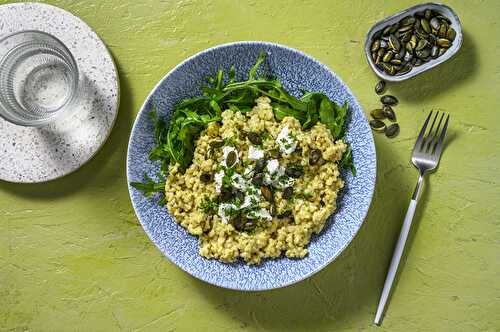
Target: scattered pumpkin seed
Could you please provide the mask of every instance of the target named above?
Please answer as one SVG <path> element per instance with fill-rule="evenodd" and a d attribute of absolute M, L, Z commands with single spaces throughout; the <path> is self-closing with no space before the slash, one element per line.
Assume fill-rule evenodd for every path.
<path fill-rule="evenodd" d="M 382 80 L 378 82 L 375 87 L 375 92 L 380 95 L 381 94 L 384 92 L 386 86 L 386 82 Z"/>
<path fill-rule="evenodd" d="M 386 125 L 381 120 L 375 119 L 376 120 L 371 120 L 369 123 L 372 129 L 377 132 L 384 132 L 386 128 Z"/>
<path fill-rule="evenodd" d="M 374 41 L 371 46 L 371 51 L 373 52 L 377 51 L 380 47 L 380 40 L 378 39 Z"/>
<path fill-rule="evenodd" d="M 397 98 L 391 95 L 385 95 L 380 98 L 382 104 L 392 106 L 396 105 L 398 102 Z"/>
<path fill-rule="evenodd" d="M 391 106 L 387 105 L 385 105 L 382 110 L 384 114 L 384 116 L 388 118 L 388 119 L 392 121 L 396 121 L 396 116 L 394 111 Z"/>
<path fill-rule="evenodd" d="M 438 30 L 440 26 L 440 20 L 438 18 L 434 17 L 430 20 L 430 25 L 432 28 L 433 29 Z"/>
<path fill-rule="evenodd" d="M 397 123 L 393 123 L 395 124 L 391 124 L 385 131 L 385 135 L 389 138 L 392 138 L 398 135 L 400 129 L 398 124 Z"/>
<path fill-rule="evenodd" d="M 398 52 L 401 46 L 401 45 L 398 39 L 392 34 L 389 37 L 389 42 L 388 40 L 389 47 Z"/>
<path fill-rule="evenodd" d="M 385 118 L 386 116 L 384 111 L 382 110 L 384 109 L 375 109 L 371 111 L 370 114 L 372 117 L 372 118 L 381 120 Z"/>

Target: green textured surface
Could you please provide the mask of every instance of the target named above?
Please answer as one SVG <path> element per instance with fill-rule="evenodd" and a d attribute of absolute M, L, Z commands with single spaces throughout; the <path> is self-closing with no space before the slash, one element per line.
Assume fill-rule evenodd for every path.
<path fill-rule="evenodd" d="M 335 262 L 313 277 L 285 289 L 259 293 L 241 293 L 217 288 L 196 280 L 169 263 L 149 241 L 134 215 L 126 187 L 125 164 L 127 142 L 133 120 L 145 97 L 161 77 L 186 57 L 211 46 L 236 40 L 262 40 L 282 43 L 309 53 L 338 73 L 351 88 L 367 112 L 379 104 L 372 88 L 377 80 L 367 65 L 362 49 L 365 34 L 373 23 L 415 3 L 407 1 L 295 1 L 57 1 L 51 2 L 77 15 L 93 27 L 107 44 L 116 60 L 121 80 L 121 105 L 116 127 L 102 151 L 79 171 L 63 179 L 40 185 L 17 185 L 0 182 L 0 330 L 61 331 L 65 330 L 98 331 L 130 330 L 145 331 L 356 331 L 367 330 L 414 331 L 500 331 L 500 189 L 498 181 L 500 158 L 500 89 L 500 1 L 450 1 L 449 5 L 460 15 L 464 30 L 464 43 L 458 55 L 450 61 L 408 82 L 391 85 L 389 90 L 401 99 L 396 111 L 402 129 L 398 138 L 393 140 L 377 135 L 378 173 L 376 192 L 367 220 L 353 242 Z M 449 138 L 439 171 L 429 178 L 417 213 L 416 234 L 382 328 L 373 327 L 372 321 L 390 257 L 417 175 L 409 160 L 410 151 L 421 123 L 430 109 L 441 109 L 451 113 Z"/>

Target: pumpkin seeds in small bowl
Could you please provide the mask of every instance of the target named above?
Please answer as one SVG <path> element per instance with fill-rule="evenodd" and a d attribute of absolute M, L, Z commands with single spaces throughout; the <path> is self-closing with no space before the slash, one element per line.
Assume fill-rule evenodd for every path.
<path fill-rule="evenodd" d="M 376 74 L 385 81 L 402 81 L 426 71 L 451 58 L 460 49 L 462 42 L 462 31 L 459 18 L 451 8 L 445 5 L 432 3 L 428 3 L 412 7 L 389 17 L 375 24 L 368 33 L 365 44 L 365 51 L 368 62 Z"/>

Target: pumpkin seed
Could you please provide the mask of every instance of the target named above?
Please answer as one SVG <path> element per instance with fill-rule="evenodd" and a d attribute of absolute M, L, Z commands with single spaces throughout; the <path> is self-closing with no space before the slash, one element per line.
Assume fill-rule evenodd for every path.
<path fill-rule="evenodd" d="M 394 111 L 391 106 L 387 105 L 384 105 L 383 109 L 382 109 L 384 114 L 389 120 L 394 121 L 396 120 L 396 116 Z"/>
<path fill-rule="evenodd" d="M 455 41 L 454 40 L 456 36 L 456 31 L 451 27 L 449 27 L 446 35 L 446 38 L 451 41 Z"/>
<path fill-rule="evenodd" d="M 375 87 L 375 92 L 380 95 L 381 94 L 384 92 L 386 86 L 386 82 L 382 80 L 378 82 Z"/>
<path fill-rule="evenodd" d="M 447 48 L 451 46 L 451 42 L 447 39 L 443 38 L 439 38 L 441 39 L 438 39 L 436 43 L 437 43 L 437 45 L 443 48 Z"/>
<path fill-rule="evenodd" d="M 435 45 L 436 43 L 437 37 L 433 34 L 429 34 L 428 39 L 429 44 L 431 45 Z"/>
<path fill-rule="evenodd" d="M 236 162 L 237 156 L 236 152 L 234 151 L 230 151 L 227 156 L 226 161 L 227 168 L 228 167 L 233 167 Z"/>
<path fill-rule="evenodd" d="M 205 172 L 200 175 L 200 180 L 205 183 L 207 183 L 211 181 L 212 180 L 212 176 L 210 173 L 206 172 Z"/>
<path fill-rule="evenodd" d="M 407 64 L 406 64 L 400 69 L 396 75 L 403 75 L 411 71 L 412 67 L 408 62 Z"/>
<path fill-rule="evenodd" d="M 401 20 L 401 25 L 404 26 L 411 26 L 415 23 L 416 19 L 412 16 L 407 16 Z"/>
<path fill-rule="evenodd" d="M 441 20 L 441 21 L 445 21 L 448 24 L 452 24 L 451 20 L 447 17 L 443 15 L 440 14 L 435 17 Z"/>
<path fill-rule="evenodd" d="M 423 20 L 422 18 L 420 24 L 422 28 L 426 33 L 430 33 L 431 32 L 431 28 L 429 23 L 427 19 L 424 18 Z"/>
<path fill-rule="evenodd" d="M 262 144 L 262 139 L 259 134 L 258 134 L 255 132 L 249 132 L 247 136 L 250 142 L 255 145 L 259 145 Z"/>
<path fill-rule="evenodd" d="M 391 125 L 385 130 L 385 133 L 388 138 L 392 138 L 398 135 L 400 129 L 398 124 L 396 123 L 395 123 Z"/>
<path fill-rule="evenodd" d="M 389 62 L 392 58 L 394 56 L 394 52 L 390 51 L 388 51 L 383 57 L 382 61 L 385 62 Z"/>
<path fill-rule="evenodd" d="M 397 31 L 399 27 L 399 23 L 396 23 L 392 25 L 389 31 L 390 34 L 392 34 Z"/>
<path fill-rule="evenodd" d="M 431 52 L 430 48 L 426 48 L 416 51 L 416 56 L 423 60 L 429 57 Z"/>
<path fill-rule="evenodd" d="M 382 48 L 381 48 L 377 51 L 377 55 L 380 57 L 383 57 L 384 53 L 385 55 L 385 50 Z"/>
<path fill-rule="evenodd" d="M 413 29 L 414 28 L 410 25 L 405 25 L 400 28 L 398 30 L 399 33 L 403 33 Z"/>
<path fill-rule="evenodd" d="M 260 159 L 258 160 L 257 160 L 255 165 L 255 169 L 254 169 L 256 173 L 259 173 L 263 171 L 266 165 L 266 160 L 264 159 Z"/>
<path fill-rule="evenodd" d="M 292 198 L 294 190 L 293 191 L 293 187 L 285 187 L 282 193 L 282 198 L 287 200 L 291 198 Z"/>
<path fill-rule="evenodd" d="M 292 212 L 291 210 L 287 210 L 282 213 L 277 215 L 277 218 L 282 219 L 289 218 L 293 216 Z"/>
<path fill-rule="evenodd" d="M 425 19 L 429 20 L 431 17 L 432 13 L 430 9 L 426 9 L 424 12 L 424 15 Z"/>
<path fill-rule="evenodd" d="M 395 36 L 391 34 L 389 37 L 389 42 L 388 40 L 389 46 L 389 47 L 396 51 L 396 52 L 399 51 L 399 50 L 401 46 L 399 41 Z"/>
<path fill-rule="evenodd" d="M 385 105 L 393 106 L 397 104 L 398 104 L 398 99 L 395 97 L 391 95 L 385 95 L 381 97 L 381 103 Z"/>
<path fill-rule="evenodd" d="M 439 48 L 437 46 L 433 46 L 431 50 L 431 57 L 435 59 L 436 58 L 438 57 L 439 53 Z"/>
<path fill-rule="evenodd" d="M 371 54 L 373 61 L 376 61 L 377 57 L 377 53 L 376 52 L 372 52 Z"/>
<path fill-rule="evenodd" d="M 322 157 L 322 155 L 321 150 L 317 149 L 315 149 L 311 151 L 309 159 L 309 163 L 310 165 L 314 165 L 318 163 L 318 162 Z"/>
<path fill-rule="evenodd" d="M 380 47 L 385 49 L 386 48 L 388 47 L 388 44 L 386 40 L 381 40 L 380 43 Z"/>
<path fill-rule="evenodd" d="M 264 174 L 262 173 L 258 173 L 260 174 L 257 174 L 253 177 L 251 182 L 256 186 L 261 186 L 263 183 L 264 178 Z"/>
<path fill-rule="evenodd" d="M 371 46 L 371 51 L 373 52 L 377 51 L 380 47 L 380 40 L 378 39 L 374 41 Z"/>
<path fill-rule="evenodd" d="M 407 31 L 407 32 L 401 35 L 400 40 L 402 44 L 406 43 L 410 40 L 412 35 L 412 31 Z"/>
<path fill-rule="evenodd" d="M 383 29 L 382 35 L 388 35 L 391 29 L 391 26 L 390 25 L 388 26 L 387 27 Z"/>
<path fill-rule="evenodd" d="M 263 186 L 259 189 L 261 189 L 261 193 L 263 196 L 267 201 L 272 202 L 274 201 L 274 197 L 273 193 L 270 189 L 270 188 L 266 186 Z"/>
<path fill-rule="evenodd" d="M 424 62 L 419 58 L 415 58 L 416 60 L 414 64 L 415 67 L 417 67 L 423 64 Z"/>
<path fill-rule="evenodd" d="M 433 17 L 430 21 L 430 25 L 432 28 L 433 29 L 438 30 L 440 26 L 440 21 L 437 17 Z"/>
<path fill-rule="evenodd" d="M 418 42 L 417 47 L 416 45 L 415 51 L 419 51 L 423 49 L 428 45 L 428 41 L 424 39 L 420 39 Z"/>
<path fill-rule="evenodd" d="M 439 51 L 438 56 L 439 56 L 443 55 L 446 51 L 448 49 L 444 48 L 440 48 Z"/>
<path fill-rule="evenodd" d="M 386 117 L 385 113 L 383 109 L 375 109 L 371 111 L 370 114 L 374 119 L 380 119 L 380 120 L 385 118 Z"/>
<path fill-rule="evenodd" d="M 448 24 L 444 21 L 442 21 L 442 22 L 439 29 L 438 36 L 441 38 L 447 37 L 446 36 L 448 28 Z"/>
<path fill-rule="evenodd" d="M 401 65 L 402 63 L 403 62 L 399 59 L 392 59 L 390 62 L 391 64 L 396 65 Z"/>
<path fill-rule="evenodd" d="M 425 31 L 422 30 L 424 29 L 418 28 L 420 29 L 416 29 L 415 32 L 416 36 L 421 39 L 425 39 L 429 36 L 428 35 Z"/>
<path fill-rule="evenodd" d="M 304 172 L 301 166 L 297 165 L 290 165 L 292 166 L 288 166 L 285 170 L 285 174 L 290 177 L 293 178 L 300 178 L 303 174 Z"/>
<path fill-rule="evenodd" d="M 224 146 L 224 141 L 222 140 L 218 140 L 216 141 L 212 141 L 210 144 L 211 147 L 215 148 L 219 148 L 223 146 Z"/>
<path fill-rule="evenodd" d="M 369 123 L 372 129 L 377 132 L 384 132 L 386 128 L 386 125 L 382 121 L 375 119 L 376 120 L 371 120 Z"/>

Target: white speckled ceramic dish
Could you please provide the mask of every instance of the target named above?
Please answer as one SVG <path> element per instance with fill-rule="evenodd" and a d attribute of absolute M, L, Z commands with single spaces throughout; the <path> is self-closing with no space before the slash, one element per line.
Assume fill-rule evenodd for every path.
<path fill-rule="evenodd" d="M 144 197 L 141 192 L 129 186 L 130 195 L 136 213 L 146 233 L 166 257 L 183 270 L 200 279 L 217 286 L 246 291 L 272 289 L 292 284 L 312 275 L 334 260 L 349 244 L 362 224 L 370 204 L 375 183 L 376 169 L 376 159 L 372 133 L 361 107 L 347 86 L 331 71 L 321 63 L 299 51 L 280 45 L 261 42 L 238 42 L 209 49 L 189 58 L 176 67 L 162 79 L 147 98 L 136 119 L 129 142 L 127 161 L 127 181 L 142 181 L 144 172 L 154 177 L 160 166 L 149 160 L 148 155 L 154 143 L 150 111 L 152 105 L 156 105 L 160 115 L 168 119 L 175 104 L 186 98 L 200 95 L 200 85 L 207 76 L 213 76 L 219 68 L 227 72 L 234 63 L 237 73 L 247 73 L 261 51 L 265 51 L 267 56 L 262 69 L 269 75 L 277 77 L 288 91 L 295 95 L 301 95 L 301 89 L 323 92 L 339 104 L 349 102 L 351 113 L 346 138 L 351 145 L 357 176 L 352 176 L 349 171 L 343 174 L 346 184 L 338 203 L 338 210 L 327 220 L 325 228 L 318 236 L 314 236 L 309 246 L 309 255 L 302 259 L 290 259 L 285 257 L 265 261 L 259 266 L 248 266 L 241 262 L 230 264 L 204 258 L 199 255 L 197 238 L 188 234 L 186 230 L 175 222 L 164 206 L 159 206 L 157 197 Z"/>
<path fill-rule="evenodd" d="M 72 14 L 53 6 L 36 3 L 17 3 L 0 6 L 0 38 L 21 30 L 36 30 L 46 32 L 56 37 L 64 43 L 74 56 L 81 72 L 81 81 L 80 101 L 76 109 L 69 116 L 59 119 L 47 126 L 38 128 L 17 126 L 0 118 L 0 180 L 25 183 L 44 182 L 61 177 L 74 171 L 91 159 L 104 143 L 112 129 L 117 115 L 119 102 L 119 88 L 117 71 L 111 56 L 104 44 L 93 30 L 84 22 Z"/>

